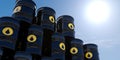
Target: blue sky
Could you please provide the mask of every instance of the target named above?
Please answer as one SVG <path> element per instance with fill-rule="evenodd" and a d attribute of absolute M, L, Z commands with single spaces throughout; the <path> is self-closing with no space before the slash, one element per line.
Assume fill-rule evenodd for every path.
<path fill-rule="evenodd" d="M 98 25 L 99 24 L 96 24 L 88 21 L 91 19 L 85 19 L 88 18 L 85 14 L 86 12 L 86 7 L 90 5 L 88 4 L 95 1 L 96 0 L 34 0 L 37 5 L 37 9 L 41 7 L 45 6 L 53 8 L 56 12 L 56 18 L 62 15 L 70 15 L 74 17 L 75 23 L 75 29 L 76 35 L 75 33 L 76 38 L 79 38 L 83 40 L 85 44 L 86 43 L 96 43 L 98 46 L 99 50 L 100 60 L 119 60 L 120 54 L 119 56 L 120 52 L 119 52 L 120 50 L 120 42 L 119 44 L 120 40 L 120 0 L 105 0 L 103 1 L 105 2 L 109 5 L 110 11 L 109 17 L 107 18 L 106 22 L 103 23 Z M 15 4 L 15 0 L 1 0 L 0 3 L 0 17 L 5 16 L 11 16 L 12 14 L 13 9 Z M 102 1 L 104 0 L 102 0 L 100 0 Z"/>

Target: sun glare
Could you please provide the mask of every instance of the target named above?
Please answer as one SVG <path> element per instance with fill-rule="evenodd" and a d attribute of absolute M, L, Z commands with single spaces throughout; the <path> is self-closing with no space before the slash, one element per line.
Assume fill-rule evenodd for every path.
<path fill-rule="evenodd" d="M 110 15 L 110 8 L 108 4 L 104 1 L 100 1 L 96 0 L 97 1 L 92 1 L 92 2 L 88 4 L 85 10 L 87 10 L 85 12 L 85 16 L 87 17 L 84 17 L 88 19 L 87 20 L 91 22 L 96 24 L 100 24 L 106 22 L 108 19 Z"/>

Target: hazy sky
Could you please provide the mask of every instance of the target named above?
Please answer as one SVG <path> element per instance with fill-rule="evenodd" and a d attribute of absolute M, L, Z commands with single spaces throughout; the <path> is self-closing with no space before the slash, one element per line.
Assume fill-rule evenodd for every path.
<path fill-rule="evenodd" d="M 103 7 L 107 7 L 103 9 L 97 9 L 101 12 L 98 12 L 99 14 L 95 13 L 93 13 L 97 11 L 92 11 L 96 9 L 90 8 L 93 9 L 90 13 L 92 13 L 89 15 L 97 14 L 94 16 L 98 16 L 101 13 L 101 14 L 104 13 L 101 16 L 105 16 L 107 13 L 105 12 L 108 12 L 109 13 L 106 19 L 101 19 L 101 18 L 95 20 L 89 19 L 89 17 L 85 14 L 89 14 L 85 12 L 87 12 L 90 10 L 88 9 L 90 5 L 88 5 L 95 1 L 96 0 L 33 0 L 35 1 L 37 5 L 37 9 L 41 7 L 45 6 L 53 8 L 56 12 L 56 18 L 62 15 L 69 15 L 73 16 L 75 21 L 74 20 L 75 24 L 75 29 L 76 35 L 75 33 L 76 38 L 79 38 L 83 40 L 85 44 L 86 43 L 96 43 L 98 45 L 100 57 L 100 60 L 119 60 L 120 54 L 119 56 L 120 52 L 120 16 L 119 18 L 120 14 L 120 0 L 98 0 L 103 2 L 108 6 L 101 6 Z M 0 3 L 0 17 L 5 16 L 10 16 L 12 15 L 12 11 L 14 7 L 15 3 L 15 0 L 1 0 Z M 97 22 L 95 23 L 96 20 L 99 21 L 103 20 L 104 21 L 106 22 L 100 22 L 102 23 Z M 103 13 L 103 12 L 100 11 L 105 11 L 103 10 L 107 10 Z M 108 8 L 108 10 L 105 9 Z M 100 4 L 103 5 L 105 4 Z"/>

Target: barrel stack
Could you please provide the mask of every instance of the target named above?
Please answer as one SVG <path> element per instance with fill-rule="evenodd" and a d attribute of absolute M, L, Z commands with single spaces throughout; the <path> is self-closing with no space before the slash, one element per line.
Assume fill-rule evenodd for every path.
<path fill-rule="evenodd" d="M 92 43 L 88 44 L 84 44 L 83 40 L 79 39 L 80 38 L 75 38 L 75 28 L 74 19 L 72 16 L 68 15 L 64 15 L 60 16 L 56 19 L 56 11 L 53 9 L 49 7 L 41 7 L 38 9 L 36 9 L 36 5 L 34 1 L 32 0 L 16 0 L 16 4 L 14 10 L 13 8 L 13 12 L 12 16 L 8 17 L 9 16 L 4 17 L 0 17 L 0 60 L 99 60 L 98 46 L 96 44 Z"/>

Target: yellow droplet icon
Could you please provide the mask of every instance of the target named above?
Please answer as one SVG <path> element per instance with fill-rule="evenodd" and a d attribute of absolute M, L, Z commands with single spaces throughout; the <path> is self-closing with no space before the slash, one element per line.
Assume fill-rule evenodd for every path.
<path fill-rule="evenodd" d="M 70 50 L 70 53 L 73 54 L 77 54 L 78 52 L 78 48 L 74 47 L 73 46 Z"/>
<path fill-rule="evenodd" d="M 87 59 L 91 59 L 93 56 L 94 55 L 90 52 L 87 52 L 85 55 L 85 56 Z"/>
<path fill-rule="evenodd" d="M 31 35 L 28 36 L 27 39 L 28 42 L 33 42 L 31 43 L 36 42 L 37 38 L 36 35 L 31 34 Z"/>
<path fill-rule="evenodd" d="M 9 36 L 13 35 L 13 33 L 14 33 L 12 28 L 10 27 L 7 27 L 3 28 L 2 32 L 4 35 Z"/>
<path fill-rule="evenodd" d="M 20 12 L 21 10 L 21 6 L 17 6 L 14 10 L 13 13 Z"/>
<path fill-rule="evenodd" d="M 59 45 L 60 49 L 65 50 L 66 48 L 64 43 L 60 43 Z"/>
<path fill-rule="evenodd" d="M 69 23 L 68 26 L 72 31 L 74 29 L 74 25 L 71 23 Z"/>
<path fill-rule="evenodd" d="M 55 23 L 55 18 L 53 16 L 49 16 L 49 18 L 50 22 Z"/>

